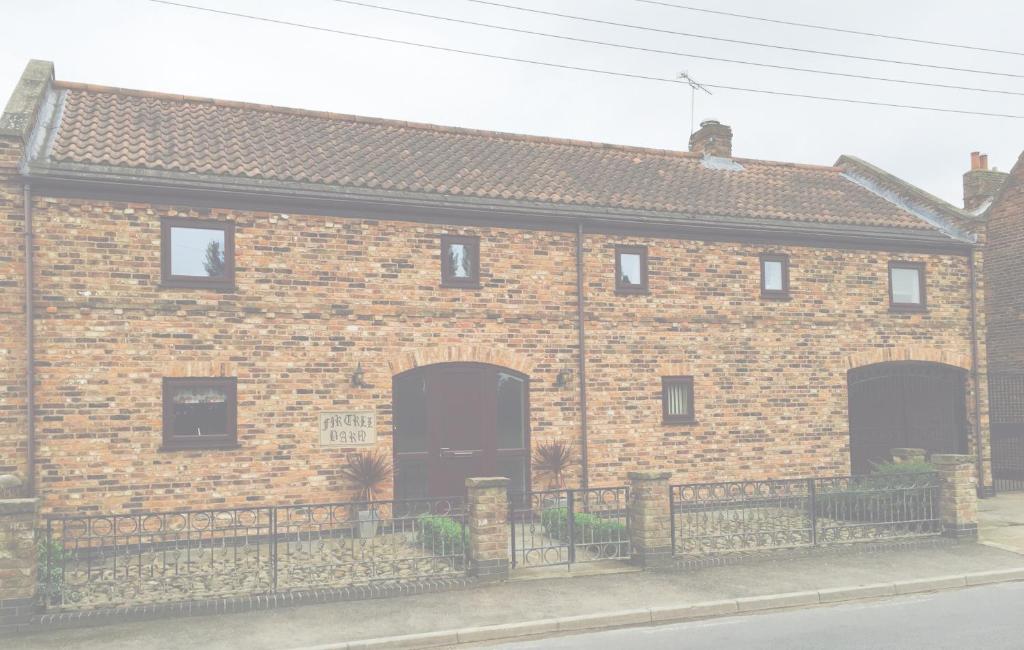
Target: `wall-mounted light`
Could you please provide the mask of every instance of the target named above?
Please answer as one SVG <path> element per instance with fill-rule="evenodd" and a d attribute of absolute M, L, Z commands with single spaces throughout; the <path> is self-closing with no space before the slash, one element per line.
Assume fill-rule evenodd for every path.
<path fill-rule="evenodd" d="M 569 385 L 572 377 L 572 371 L 568 369 L 564 368 L 557 373 L 555 380 L 555 388 L 563 388 Z"/>
<path fill-rule="evenodd" d="M 369 388 L 373 386 L 365 380 L 364 372 L 360 361 L 351 377 L 351 386 L 358 388 Z"/>

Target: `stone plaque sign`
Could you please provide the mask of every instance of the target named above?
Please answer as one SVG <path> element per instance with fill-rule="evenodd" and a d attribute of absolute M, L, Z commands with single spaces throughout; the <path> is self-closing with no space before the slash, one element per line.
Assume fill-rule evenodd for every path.
<path fill-rule="evenodd" d="M 320 414 L 320 446 L 325 447 L 344 447 L 373 446 L 377 442 L 375 413 L 371 411 L 361 411 L 357 412 L 324 412 Z"/>

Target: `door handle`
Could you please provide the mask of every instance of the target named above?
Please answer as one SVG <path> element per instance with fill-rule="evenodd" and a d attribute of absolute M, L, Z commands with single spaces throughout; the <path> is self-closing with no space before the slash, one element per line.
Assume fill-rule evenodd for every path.
<path fill-rule="evenodd" d="M 440 448 L 440 455 L 442 458 L 447 457 L 467 457 L 472 456 L 477 452 L 474 450 L 455 450 L 448 448 Z"/>

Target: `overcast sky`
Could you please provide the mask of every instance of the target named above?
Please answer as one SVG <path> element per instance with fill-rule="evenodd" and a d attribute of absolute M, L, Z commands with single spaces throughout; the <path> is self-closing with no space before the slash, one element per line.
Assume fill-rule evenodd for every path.
<path fill-rule="evenodd" d="M 58 79 L 466 127 L 684 150 L 690 130 L 690 91 L 686 86 L 541 67 L 421 49 L 161 5 L 144 0 L 3 0 L 4 37 L 0 41 L 0 84 L 9 94 L 30 57 L 54 61 Z M 933 113 L 713 90 L 714 95 L 697 97 L 696 120 L 713 117 L 733 127 L 736 156 L 829 165 L 843 152 L 861 157 L 960 206 L 962 177 L 973 149 L 989 153 L 990 164 L 1008 170 L 1024 147 L 1024 120 Z M 180 0 L 186 3 L 338 29 L 515 57 L 668 78 L 684 70 L 703 83 L 1024 115 L 1024 96 L 939 89 L 776 70 L 563 41 L 403 15 L 326 0 Z M 961 0 L 863 0 L 855 4 L 809 0 L 665 0 L 676 3 L 788 20 L 1024 52 L 1024 2 L 1005 0 L 966 3 Z M 799 28 L 659 7 L 632 0 L 499 0 L 508 4 L 652 27 L 812 49 L 1024 75 L 1024 56 L 987 53 Z M 791 52 L 589 23 L 454 0 L 366 0 L 374 4 L 572 36 L 703 55 L 1024 93 L 1024 78 L 946 71 Z"/>

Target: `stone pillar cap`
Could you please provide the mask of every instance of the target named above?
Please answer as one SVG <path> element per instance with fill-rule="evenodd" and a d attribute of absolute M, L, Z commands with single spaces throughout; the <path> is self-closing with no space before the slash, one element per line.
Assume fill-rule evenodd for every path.
<path fill-rule="evenodd" d="M 972 464 L 974 463 L 975 459 L 974 455 L 962 454 L 933 454 L 930 459 L 932 464 L 941 465 Z"/>
<path fill-rule="evenodd" d="M 466 487 L 484 488 L 487 487 L 507 487 L 511 481 L 506 477 L 472 477 L 466 479 L 465 483 Z"/>
<path fill-rule="evenodd" d="M 628 479 L 632 481 L 643 480 L 651 481 L 656 480 L 664 480 L 669 479 L 671 475 L 671 471 L 665 471 L 645 470 L 643 471 L 629 471 L 627 474 Z"/>

